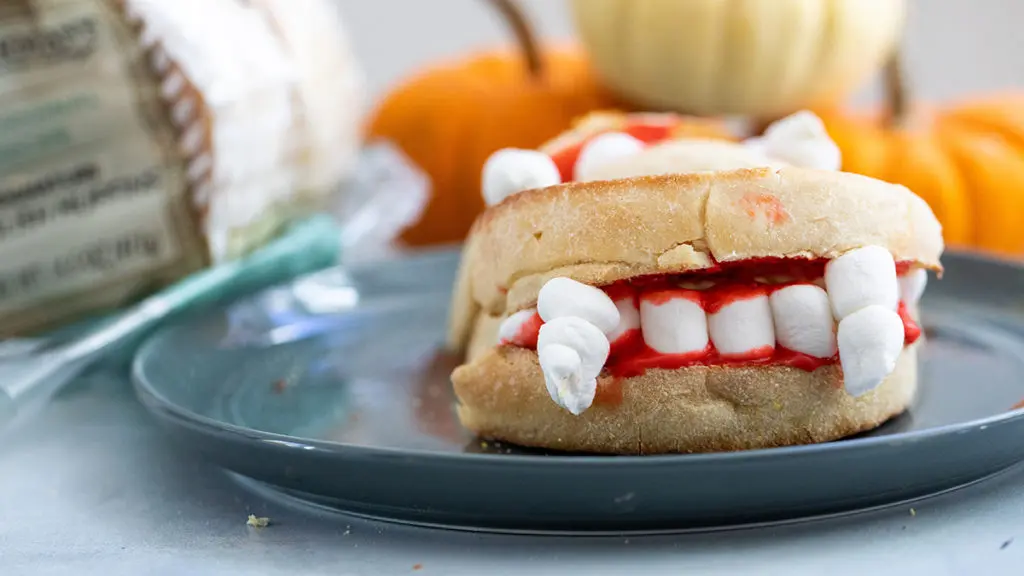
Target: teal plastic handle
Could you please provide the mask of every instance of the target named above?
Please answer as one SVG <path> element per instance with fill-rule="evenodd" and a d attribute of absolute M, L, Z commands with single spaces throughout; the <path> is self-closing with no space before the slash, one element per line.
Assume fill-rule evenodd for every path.
<path fill-rule="evenodd" d="M 280 238 L 248 256 L 193 275 L 164 290 L 154 297 L 164 305 L 174 309 L 187 307 L 258 288 L 300 276 L 335 264 L 340 256 L 340 229 L 331 217 L 317 215 L 294 226 Z"/>

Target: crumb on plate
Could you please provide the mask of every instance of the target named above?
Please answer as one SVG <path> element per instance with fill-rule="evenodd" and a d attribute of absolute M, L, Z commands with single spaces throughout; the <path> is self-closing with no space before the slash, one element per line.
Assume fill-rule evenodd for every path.
<path fill-rule="evenodd" d="M 268 526 L 271 520 L 267 517 L 257 517 L 251 513 L 248 517 L 246 524 L 249 526 L 257 528 L 263 528 Z"/>

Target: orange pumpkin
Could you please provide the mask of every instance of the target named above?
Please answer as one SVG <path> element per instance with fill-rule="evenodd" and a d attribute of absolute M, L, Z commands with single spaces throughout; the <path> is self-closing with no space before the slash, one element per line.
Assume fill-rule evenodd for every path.
<path fill-rule="evenodd" d="M 503 147 L 534 148 L 568 128 L 573 120 L 591 111 L 612 106 L 614 102 L 593 76 L 585 55 L 575 47 L 541 49 L 523 13 L 512 0 L 491 0 L 515 32 L 519 44 L 516 49 L 490 51 L 428 69 L 386 97 L 371 118 L 367 137 L 389 139 L 432 179 L 432 197 L 420 222 L 406 231 L 402 238 L 407 244 L 418 245 L 461 241 L 484 205 L 480 190 L 480 177 L 483 164 L 491 153 Z"/>
<path fill-rule="evenodd" d="M 838 111 L 819 112 L 830 134 L 843 153 L 843 170 L 905 185 L 928 202 L 943 225 L 945 239 L 950 246 L 969 247 L 1006 255 L 1024 255 L 1024 95 L 1010 95 L 971 100 L 946 107 L 934 108 L 909 101 L 898 57 L 892 60 L 886 72 L 888 109 L 881 113 L 859 115 Z"/>

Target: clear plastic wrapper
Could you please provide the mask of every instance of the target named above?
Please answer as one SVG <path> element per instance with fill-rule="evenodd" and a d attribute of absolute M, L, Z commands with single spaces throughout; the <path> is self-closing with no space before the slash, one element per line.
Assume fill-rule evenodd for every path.
<path fill-rule="evenodd" d="M 338 197 L 333 211 L 346 223 L 343 232 L 343 244 L 346 248 L 346 262 L 352 263 L 388 257 L 397 252 L 396 239 L 404 229 L 418 220 L 427 204 L 430 187 L 429 178 L 396 147 L 388 142 L 373 142 L 363 150 L 355 176 Z"/>

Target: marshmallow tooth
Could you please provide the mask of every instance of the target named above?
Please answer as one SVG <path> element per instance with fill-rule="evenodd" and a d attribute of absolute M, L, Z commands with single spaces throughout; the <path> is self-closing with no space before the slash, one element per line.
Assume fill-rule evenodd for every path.
<path fill-rule="evenodd" d="M 516 312 L 503 320 L 499 327 L 499 331 L 498 335 L 500 344 L 511 344 L 521 346 L 528 345 L 531 339 L 523 331 L 524 326 L 528 324 L 536 313 L 535 309 L 530 308 Z"/>
<path fill-rule="evenodd" d="M 552 399 L 561 407 L 576 415 L 582 414 L 593 402 L 596 392 L 596 378 L 584 378 L 581 356 L 573 349 L 562 344 L 550 344 L 540 349 L 538 353 L 544 376 L 546 387 Z"/>
<path fill-rule="evenodd" d="M 574 179 L 581 181 L 588 180 L 589 174 L 598 168 L 612 161 L 637 154 L 645 148 L 644 143 L 628 134 L 620 132 L 609 132 L 597 136 L 584 145 L 580 152 L 574 167 Z"/>
<path fill-rule="evenodd" d="M 583 365 L 583 376 L 588 377 L 595 377 L 599 375 L 608 357 L 610 345 L 606 336 L 594 325 L 582 319 L 573 317 L 561 317 L 545 323 L 541 326 L 538 337 L 538 351 L 550 344 L 558 344 L 570 347 L 579 354 Z"/>
<path fill-rule="evenodd" d="M 763 290 L 758 293 L 754 292 L 751 296 L 736 300 L 721 307 L 718 311 L 708 315 L 708 329 L 710 337 L 721 357 L 728 359 L 750 359 L 771 356 L 774 351 L 775 335 L 771 309 L 768 297 Z"/>
<path fill-rule="evenodd" d="M 564 317 L 574 317 L 583 319 L 597 327 L 604 334 L 613 333 L 620 321 L 620 313 L 615 303 L 604 291 L 568 278 L 558 277 L 547 281 L 539 292 L 537 307 L 541 319 L 547 322 Z"/>
<path fill-rule="evenodd" d="M 698 291 L 680 289 L 648 292 L 641 295 L 640 306 L 641 330 L 646 345 L 657 352 L 664 354 L 686 354 L 704 351 L 707 347 L 709 340 L 706 314 L 701 305 L 701 295 Z"/>
<path fill-rule="evenodd" d="M 927 284 L 927 272 L 923 269 L 916 269 L 904 275 L 899 278 L 899 290 L 901 300 L 909 306 L 915 305 L 920 301 Z"/>
<path fill-rule="evenodd" d="M 850 314 L 868 306 L 876 305 L 893 311 L 897 308 L 899 297 L 899 290 L 894 259 L 887 249 L 877 246 L 869 246 L 853 250 L 829 262 L 825 271 L 825 282 L 835 318 L 841 320 Z"/>
<path fill-rule="evenodd" d="M 619 321 L 615 328 L 607 334 L 609 341 L 614 343 L 630 331 L 641 328 L 641 321 L 640 312 L 636 304 L 636 299 L 632 296 L 617 298 L 614 302 L 619 315 Z"/>
<path fill-rule="evenodd" d="M 822 121 L 813 112 L 801 111 L 773 123 L 765 131 L 763 136 L 745 141 L 745 145 L 768 156 L 798 167 L 828 170 L 839 170 L 841 166 L 841 153 L 834 141 L 830 138 Z"/>
<path fill-rule="evenodd" d="M 773 292 L 769 298 L 773 317 L 776 340 L 781 347 L 818 358 L 831 358 L 837 353 L 837 347 L 833 316 L 827 293 L 824 289 L 812 284 L 799 284 L 781 288 Z"/>
<path fill-rule="evenodd" d="M 482 193 L 488 206 L 496 205 L 508 197 L 528 189 L 543 188 L 561 183 L 561 176 L 555 163 L 548 155 L 538 151 L 507 148 L 493 153 L 484 164 L 482 172 Z"/>
<path fill-rule="evenodd" d="M 596 388 L 596 381 L 610 352 L 610 345 L 605 335 L 594 325 L 580 318 L 572 317 L 560 317 L 542 325 L 539 332 L 537 349 L 540 363 L 548 390 L 554 401 L 574 414 L 579 415 L 592 404 Z"/>
<path fill-rule="evenodd" d="M 904 345 L 904 325 L 898 314 L 887 307 L 873 305 L 861 309 L 847 316 L 839 323 L 837 336 L 840 361 L 844 376 L 844 384 L 847 391 L 852 397 L 860 396 L 876 388 L 893 372 Z"/>

